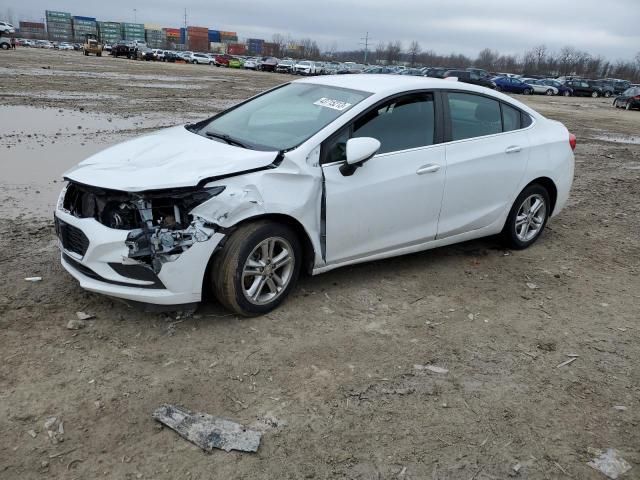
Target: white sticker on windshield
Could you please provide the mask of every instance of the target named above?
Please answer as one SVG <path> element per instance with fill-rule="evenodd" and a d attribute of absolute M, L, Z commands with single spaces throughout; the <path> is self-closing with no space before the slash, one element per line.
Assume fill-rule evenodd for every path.
<path fill-rule="evenodd" d="M 313 103 L 316 105 L 340 111 L 344 110 L 351 106 L 352 104 L 333 99 L 328 98 L 324 97 Z"/>

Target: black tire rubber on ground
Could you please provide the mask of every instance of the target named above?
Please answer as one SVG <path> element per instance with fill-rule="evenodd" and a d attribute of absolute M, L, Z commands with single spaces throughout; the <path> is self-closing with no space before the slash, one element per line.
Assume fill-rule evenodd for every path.
<path fill-rule="evenodd" d="M 300 271 L 302 256 L 302 251 L 298 237 L 290 228 L 282 224 L 265 220 L 246 224 L 239 227 L 230 237 L 222 249 L 215 255 L 211 270 L 210 279 L 215 297 L 226 308 L 242 316 L 254 316 L 266 314 L 276 308 L 284 301 L 296 284 Z M 287 240 L 294 251 L 294 269 L 290 280 L 284 292 L 270 303 L 263 305 L 255 305 L 246 299 L 242 290 L 242 270 L 248 257 L 256 246 L 268 238 L 278 236 Z"/>
<path fill-rule="evenodd" d="M 513 204 L 506 221 L 502 233 L 503 240 L 511 249 L 519 250 L 527 248 L 535 242 L 542 234 L 546 226 L 550 213 L 550 199 L 548 191 L 542 186 L 538 184 L 531 184 L 522 191 L 516 199 Z M 539 194 L 544 198 L 546 213 L 544 222 L 538 234 L 529 241 L 524 242 L 517 238 L 515 224 L 518 211 L 525 199 L 534 194 Z"/>

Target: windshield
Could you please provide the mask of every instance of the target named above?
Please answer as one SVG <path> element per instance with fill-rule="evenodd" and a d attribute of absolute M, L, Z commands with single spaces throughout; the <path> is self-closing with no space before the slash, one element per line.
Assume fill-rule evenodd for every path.
<path fill-rule="evenodd" d="M 200 135 L 218 138 L 229 143 L 259 150 L 274 151 L 288 150 L 299 145 L 367 97 L 369 93 L 354 90 L 315 84 L 291 83 L 271 91 L 235 108 L 221 114 L 210 121 L 197 131 Z"/>

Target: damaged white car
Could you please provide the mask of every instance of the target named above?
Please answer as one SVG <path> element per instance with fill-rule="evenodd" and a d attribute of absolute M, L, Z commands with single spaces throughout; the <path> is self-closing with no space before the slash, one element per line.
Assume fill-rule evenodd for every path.
<path fill-rule="evenodd" d="M 559 212 L 567 200 L 573 178 L 575 137 L 560 123 L 548 119 L 513 98 L 481 87 L 422 77 L 379 75 L 346 75 L 299 80 L 274 88 L 200 123 L 166 129 L 111 147 L 89 158 L 64 175 L 67 183 L 59 198 L 55 216 L 64 267 L 88 290 L 147 304 L 172 306 L 200 303 L 205 289 L 211 289 L 222 304 L 241 315 L 259 315 L 277 307 L 293 288 L 301 271 L 317 274 L 349 264 L 395 256 L 500 233 L 513 248 L 526 248 L 539 238 L 549 218 Z"/>

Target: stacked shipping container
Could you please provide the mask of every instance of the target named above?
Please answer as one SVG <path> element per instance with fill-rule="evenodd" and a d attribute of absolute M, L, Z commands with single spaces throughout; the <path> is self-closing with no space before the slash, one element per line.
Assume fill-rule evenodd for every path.
<path fill-rule="evenodd" d="M 159 25 L 145 24 L 145 37 L 147 45 L 151 48 L 164 48 L 166 42 L 166 38 L 162 29 Z"/>
<path fill-rule="evenodd" d="M 175 48 L 175 45 L 180 43 L 180 29 L 176 28 L 163 28 L 163 32 L 165 37 L 167 48 Z"/>
<path fill-rule="evenodd" d="M 145 41 L 145 32 L 143 24 L 133 23 L 122 23 L 121 26 L 122 40 L 132 41 L 136 40 Z"/>
<path fill-rule="evenodd" d="M 217 30 L 213 30 L 209 29 L 208 32 L 208 41 L 211 43 L 221 43 L 221 41 L 220 32 Z"/>
<path fill-rule="evenodd" d="M 19 33 L 21 37 L 31 39 L 46 39 L 46 33 L 45 24 L 36 22 L 20 21 L 19 24 Z"/>
<path fill-rule="evenodd" d="M 263 47 L 264 43 L 265 43 L 263 39 L 253 39 L 251 38 L 247 40 L 247 49 L 249 54 L 252 55 L 262 55 L 263 53 Z"/>
<path fill-rule="evenodd" d="M 73 41 L 79 43 L 83 43 L 87 34 L 97 35 L 97 25 L 96 18 L 92 17 L 76 16 L 72 16 L 73 36 Z"/>
<path fill-rule="evenodd" d="M 237 43 L 238 41 L 237 33 L 235 32 L 224 31 L 220 31 L 220 41 L 224 43 Z"/>
<path fill-rule="evenodd" d="M 240 43 L 228 43 L 227 46 L 227 53 L 230 55 L 245 55 L 247 51 L 247 47 L 246 44 Z"/>
<path fill-rule="evenodd" d="M 208 28 L 204 27 L 191 27 L 187 27 L 187 33 L 186 31 L 188 49 L 193 51 L 200 52 L 208 51 L 209 46 L 208 33 Z"/>
<path fill-rule="evenodd" d="M 121 29 L 121 25 L 117 22 L 99 21 L 97 24 L 98 36 L 100 41 L 105 44 L 112 44 L 117 42 L 122 39 Z"/>
<path fill-rule="evenodd" d="M 50 40 L 68 42 L 72 41 L 73 35 L 73 31 L 70 13 L 65 12 L 51 11 L 46 10 L 45 14 L 47 27 L 47 33 Z"/>
<path fill-rule="evenodd" d="M 262 51 L 262 55 L 265 56 L 275 56 L 279 55 L 279 52 L 277 52 L 278 48 L 278 44 L 274 43 L 265 42 L 263 45 Z"/>

